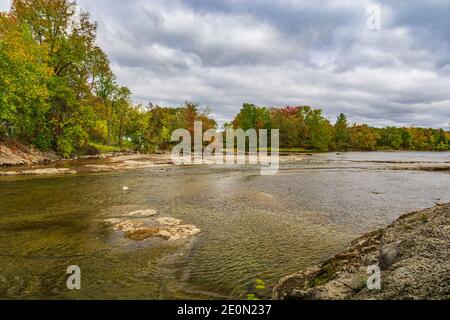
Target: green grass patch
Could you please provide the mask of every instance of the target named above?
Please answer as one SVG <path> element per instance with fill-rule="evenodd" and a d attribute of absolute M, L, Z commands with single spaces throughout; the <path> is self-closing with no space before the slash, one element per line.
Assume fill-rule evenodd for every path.
<path fill-rule="evenodd" d="M 111 153 L 118 152 L 129 151 L 132 150 L 128 148 L 123 146 L 122 147 L 116 146 L 111 146 L 100 144 L 95 143 L 91 143 L 91 147 L 92 146 L 98 150 L 100 154 Z"/>
<path fill-rule="evenodd" d="M 333 262 L 328 262 L 322 266 L 321 270 L 314 278 L 310 280 L 309 285 L 310 289 L 324 284 L 328 282 L 336 277 L 337 268 L 334 264 Z"/>

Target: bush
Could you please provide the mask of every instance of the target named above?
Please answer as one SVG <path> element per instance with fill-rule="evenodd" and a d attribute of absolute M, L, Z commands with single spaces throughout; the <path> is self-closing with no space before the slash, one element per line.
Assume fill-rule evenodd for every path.
<path fill-rule="evenodd" d="M 57 150 L 61 155 L 62 156 L 67 158 L 74 154 L 74 150 L 72 141 L 71 141 L 64 136 L 57 138 Z"/>
<path fill-rule="evenodd" d="M 81 148 L 81 149 L 79 152 L 80 155 L 89 156 L 96 156 L 100 154 L 100 150 L 94 145 L 92 144 L 88 144 Z"/>
<path fill-rule="evenodd" d="M 80 152 L 88 143 L 88 134 L 84 131 L 82 127 L 76 125 L 76 126 L 66 128 L 64 134 L 57 139 L 57 151 L 64 157 L 69 157 L 74 155 Z"/>
<path fill-rule="evenodd" d="M 6 138 L 8 135 L 8 130 L 4 125 L 0 124 L 0 141 L 2 138 Z"/>
<path fill-rule="evenodd" d="M 108 153 L 119 152 L 123 150 L 119 147 L 115 146 L 110 146 L 99 144 L 93 143 L 89 144 L 94 148 L 96 148 L 100 155 L 101 154 Z"/>
<path fill-rule="evenodd" d="M 39 133 L 34 140 L 34 144 L 39 150 L 46 151 L 52 150 L 54 146 L 53 143 L 53 139 L 52 135 L 50 131 L 46 131 Z"/>

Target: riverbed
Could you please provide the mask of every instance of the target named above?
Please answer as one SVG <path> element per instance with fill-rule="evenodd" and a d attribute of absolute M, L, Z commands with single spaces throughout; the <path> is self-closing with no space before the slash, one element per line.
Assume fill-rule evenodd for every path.
<path fill-rule="evenodd" d="M 257 293 L 263 297 L 270 297 L 271 289 L 281 277 L 326 260 L 346 248 L 350 241 L 371 230 L 384 227 L 405 213 L 434 206 L 438 202 L 450 202 L 450 153 L 378 152 L 374 153 L 338 153 L 284 156 L 277 176 L 261 176 L 259 168 L 248 166 L 176 166 L 162 162 L 146 166 L 146 159 L 135 160 L 134 165 L 108 170 L 108 163 L 95 161 L 67 165 L 68 174 L 0 177 L 0 298 L 47 299 L 242 299 L 255 291 L 255 279 L 265 280 L 267 289 Z M 104 222 L 147 207 L 156 209 L 160 217 L 176 218 L 199 228 L 201 232 L 192 237 L 176 241 L 154 238 L 138 241 L 128 239 Z M 66 270 L 71 264 L 81 267 L 82 290 L 68 290 L 66 286 Z"/>

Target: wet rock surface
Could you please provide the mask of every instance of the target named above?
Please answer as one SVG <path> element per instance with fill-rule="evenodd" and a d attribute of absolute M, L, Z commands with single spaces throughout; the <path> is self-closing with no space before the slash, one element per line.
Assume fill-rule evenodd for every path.
<path fill-rule="evenodd" d="M 143 209 L 145 210 L 140 210 L 134 211 L 128 214 L 128 216 L 135 217 L 149 217 L 154 216 L 158 214 L 158 211 L 154 209 Z"/>
<path fill-rule="evenodd" d="M 381 299 L 385 300 L 400 299 L 450 299 L 450 204 L 445 204 L 434 208 L 405 215 L 386 228 L 367 234 L 352 242 L 348 250 L 338 255 L 319 266 L 315 266 L 298 273 L 282 278 L 273 291 L 273 299 L 298 299 L 302 300 L 317 299 Z M 367 284 L 369 266 L 378 266 L 381 270 L 381 290 L 369 290 Z"/>
<path fill-rule="evenodd" d="M 159 213 L 154 209 L 142 209 L 124 215 L 125 218 L 112 218 L 103 220 L 104 223 L 111 226 L 115 229 L 123 232 L 124 237 L 136 241 L 143 241 L 149 238 L 159 238 L 170 241 L 174 241 L 189 238 L 199 233 L 200 229 L 193 225 L 184 224 L 181 220 L 169 217 L 162 217 L 155 219 L 149 219 Z"/>

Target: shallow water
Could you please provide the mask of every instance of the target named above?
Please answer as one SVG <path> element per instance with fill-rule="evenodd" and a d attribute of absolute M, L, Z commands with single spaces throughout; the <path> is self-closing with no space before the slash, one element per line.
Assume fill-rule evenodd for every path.
<path fill-rule="evenodd" d="M 327 259 L 345 248 L 351 240 L 368 231 L 385 226 L 404 213 L 432 206 L 437 202 L 450 202 L 450 175 L 444 172 L 400 171 L 387 170 L 381 163 L 410 162 L 447 163 L 450 159 L 450 153 L 336 153 L 311 156 L 307 160 L 283 163 L 277 176 L 261 176 L 257 168 L 240 167 L 226 168 L 208 166 L 155 168 L 123 172 L 42 177 L 0 177 L 0 298 L 52 299 L 77 298 L 139 299 L 216 298 L 243 298 L 254 291 L 254 279 L 264 279 L 269 286 L 263 295 L 270 296 L 270 289 L 280 277 Z M 102 221 L 139 208 L 156 208 L 161 216 L 174 217 L 199 227 L 203 232 L 191 239 L 173 242 L 157 239 L 139 242 L 124 239 L 120 233 L 105 225 Z M 82 291 L 69 291 L 66 287 L 66 268 L 70 265 L 80 265 L 82 272 Z M 130 192 L 122 192 L 122 186 L 129 186 Z"/>

